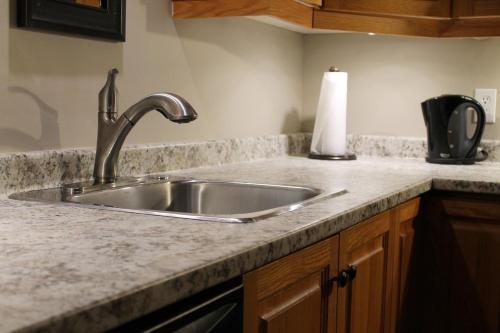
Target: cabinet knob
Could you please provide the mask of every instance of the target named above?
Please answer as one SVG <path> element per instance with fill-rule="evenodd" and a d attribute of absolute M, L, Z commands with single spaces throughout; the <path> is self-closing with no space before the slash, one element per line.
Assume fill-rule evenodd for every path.
<path fill-rule="evenodd" d="M 351 265 L 346 271 L 346 272 L 348 276 L 351 281 L 355 279 L 357 272 L 357 266 L 355 265 Z"/>
<path fill-rule="evenodd" d="M 357 272 L 357 266 L 353 265 L 352 265 L 347 268 L 348 269 L 343 270 L 339 273 L 338 277 L 333 278 L 332 281 L 334 281 L 338 283 L 339 287 L 345 287 L 349 281 L 351 281 L 355 279 Z"/>
<path fill-rule="evenodd" d="M 346 270 L 342 270 L 339 274 L 339 276 L 334 278 L 333 280 L 337 282 L 340 287 L 344 287 L 346 286 L 349 279 L 349 278 L 348 274 Z"/>

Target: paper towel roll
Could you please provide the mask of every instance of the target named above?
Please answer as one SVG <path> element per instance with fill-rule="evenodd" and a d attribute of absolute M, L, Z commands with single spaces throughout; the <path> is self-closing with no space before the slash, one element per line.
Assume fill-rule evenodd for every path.
<path fill-rule="evenodd" d="M 316 117 L 311 147 L 311 153 L 322 155 L 341 156 L 346 154 L 346 122 L 347 100 L 347 88 L 348 74 L 345 72 L 326 72 L 323 77 Z"/>

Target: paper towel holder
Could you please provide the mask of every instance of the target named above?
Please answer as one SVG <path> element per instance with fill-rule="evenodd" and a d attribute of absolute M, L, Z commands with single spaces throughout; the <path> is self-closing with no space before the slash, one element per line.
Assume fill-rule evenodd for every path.
<path fill-rule="evenodd" d="M 356 160 L 357 158 L 355 154 L 350 154 L 350 153 L 343 155 L 336 156 L 334 155 L 324 155 L 316 154 L 312 152 L 310 152 L 308 156 L 308 158 L 312 159 L 323 160 Z"/>
<path fill-rule="evenodd" d="M 353 153 L 347 153 L 343 155 L 328 155 L 318 154 L 313 152 L 309 152 L 308 158 L 312 159 L 323 160 L 334 160 L 338 161 L 345 160 L 356 160 L 357 158 L 355 154 Z M 336 66 L 332 66 L 329 68 L 329 72 L 340 72 L 339 68 L 336 67 Z"/>

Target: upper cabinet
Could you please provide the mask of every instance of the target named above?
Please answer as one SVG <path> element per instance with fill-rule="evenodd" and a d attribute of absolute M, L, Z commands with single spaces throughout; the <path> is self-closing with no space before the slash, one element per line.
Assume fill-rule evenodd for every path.
<path fill-rule="evenodd" d="M 415 16 L 436 17 L 451 17 L 451 0 L 386 0 L 382 1 L 378 0 L 324 0 L 324 4 L 323 9 L 328 10 L 334 10 L 365 14 L 369 13 L 376 14 L 389 14 Z"/>
<path fill-rule="evenodd" d="M 383 1 L 371 0 L 325 0 L 321 10 L 315 10 L 313 27 L 323 29 L 331 29 L 351 31 L 435 37 L 459 37 L 500 36 L 500 0 L 387 0 Z"/>
<path fill-rule="evenodd" d="M 454 7 L 454 16 L 459 17 L 470 17 L 493 16 L 500 16 L 500 1 L 496 0 L 455 0 Z"/>
<path fill-rule="evenodd" d="M 287 22 L 304 29 L 320 29 L 407 35 L 435 37 L 465 37 L 500 36 L 500 0 L 343 0 L 173 0 L 173 17 L 178 19 L 191 18 L 234 16 L 248 16 L 271 17 L 279 23 Z"/>
<path fill-rule="evenodd" d="M 321 6 L 321 0 L 305 0 L 301 1 L 293 0 L 172 0 L 172 16 L 177 19 L 238 16 L 268 16 L 273 17 L 307 28 L 312 28 L 313 12 L 314 6 Z"/>

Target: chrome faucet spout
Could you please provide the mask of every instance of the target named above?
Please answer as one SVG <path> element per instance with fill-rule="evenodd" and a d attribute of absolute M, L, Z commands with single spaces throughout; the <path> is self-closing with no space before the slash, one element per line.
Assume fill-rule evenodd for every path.
<path fill-rule="evenodd" d="M 183 123 L 192 121 L 197 118 L 197 114 L 188 102 L 179 96 L 171 93 L 158 93 L 146 97 L 130 107 L 123 115 L 132 123 L 136 124 L 144 115 L 150 111 L 155 110 L 159 111 L 165 118 L 177 123 Z"/>
<path fill-rule="evenodd" d="M 94 181 L 97 183 L 109 183 L 113 182 L 117 179 L 118 171 L 118 157 L 124 142 L 128 134 L 133 127 L 143 116 L 151 111 L 155 110 L 159 112 L 166 118 L 177 123 L 183 123 L 192 121 L 197 118 L 197 114 L 193 107 L 184 99 L 177 95 L 170 93 L 158 93 L 145 97 L 125 111 L 119 118 L 116 105 L 117 98 L 115 80 L 118 70 L 113 69 L 108 72 L 107 82 L 101 90 L 99 96 L 98 134 L 94 170 Z"/>

